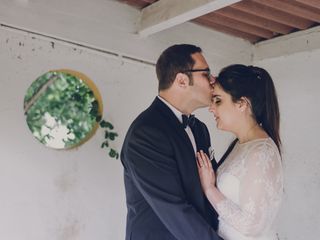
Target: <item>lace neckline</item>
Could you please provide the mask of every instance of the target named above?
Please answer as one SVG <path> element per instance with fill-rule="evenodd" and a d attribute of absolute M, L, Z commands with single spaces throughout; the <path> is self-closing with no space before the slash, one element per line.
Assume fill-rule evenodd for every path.
<path fill-rule="evenodd" d="M 237 145 L 241 146 L 248 145 L 248 144 L 261 141 L 261 142 L 270 140 L 272 138 L 268 137 L 264 137 L 266 138 L 259 138 L 255 139 L 242 143 L 241 144 L 238 140 Z"/>

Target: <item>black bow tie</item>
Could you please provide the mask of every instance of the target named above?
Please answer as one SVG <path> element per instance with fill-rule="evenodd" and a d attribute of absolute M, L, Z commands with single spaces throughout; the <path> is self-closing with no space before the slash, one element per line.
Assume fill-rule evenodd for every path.
<path fill-rule="evenodd" d="M 189 115 L 189 116 L 182 114 L 182 124 L 184 128 L 188 127 L 186 126 L 193 127 L 195 123 L 195 116 L 193 115 Z"/>

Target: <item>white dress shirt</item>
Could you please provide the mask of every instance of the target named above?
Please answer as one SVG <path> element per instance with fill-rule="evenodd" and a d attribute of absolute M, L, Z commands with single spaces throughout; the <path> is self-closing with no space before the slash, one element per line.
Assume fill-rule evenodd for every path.
<path fill-rule="evenodd" d="M 178 119 L 181 123 L 182 125 L 182 117 L 183 113 L 182 113 L 173 106 L 168 102 L 166 100 L 159 96 L 157 96 L 160 100 L 168 106 Z M 185 129 L 186 132 L 191 142 L 195 153 L 197 152 L 196 144 L 195 139 L 190 127 L 188 125 Z"/>

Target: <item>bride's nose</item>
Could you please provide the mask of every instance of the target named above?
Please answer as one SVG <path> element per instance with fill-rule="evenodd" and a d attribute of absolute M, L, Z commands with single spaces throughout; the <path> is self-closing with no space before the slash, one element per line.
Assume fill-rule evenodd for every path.
<path fill-rule="evenodd" d="M 215 104 L 213 103 L 212 102 L 209 108 L 209 112 L 215 113 L 216 108 L 215 110 Z"/>

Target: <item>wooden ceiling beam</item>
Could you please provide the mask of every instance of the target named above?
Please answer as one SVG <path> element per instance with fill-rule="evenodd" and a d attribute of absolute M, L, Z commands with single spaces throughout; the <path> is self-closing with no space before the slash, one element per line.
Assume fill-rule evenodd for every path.
<path fill-rule="evenodd" d="M 151 2 L 151 4 L 157 1 L 155 0 L 142 0 L 142 1 L 150 4 Z"/>
<path fill-rule="evenodd" d="M 193 20 L 193 22 L 195 22 L 201 25 L 209 27 L 214 29 L 220 32 L 226 33 L 226 34 L 241 38 L 249 41 L 252 43 L 258 42 L 261 38 L 254 35 L 242 32 L 238 30 L 232 29 L 222 25 L 210 22 L 203 18 L 198 18 Z"/>
<path fill-rule="evenodd" d="M 241 22 L 228 17 L 224 16 L 221 14 L 214 12 L 211 14 L 209 14 L 200 18 L 205 18 L 208 22 L 210 22 L 221 25 L 221 26 L 225 26 L 229 28 L 253 35 L 255 35 L 262 38 L 269 39 L 273 37 L 275 37 L 274 36 L 273 32 L 266 30 L 260 28 L 255 26 L 244 23 Z"/>
<path fill-rule="evenodd" d="M 320 1 L 318 0 L 295 0 L 295 2 L 298 2 L 314 8 L 320 9 Z"/>
<path fill-rule="evenodd" d="M 120 2 L 130 5 L 137 8 L 141 9 L 149 4 L 140 0 L 120 0 Z"/>
<path fill-rule="evenodd" d="M 286 34 L 290 33 L 292 30 L 292 28 L 274 21 L 263 18 L 259 16 L 253 15 L 249 13 L 241 11 L 237 9 L 229 8 L 224 8 L 217 11 L 215 12 L 222 15 L 244 23 L 250 24 L 255 26 L 261 28 L 271 31 L 275 33 Z"/>
<path fill-rule="evenodd" d="M 251 0 L 257 3 L 262 4 L 281 11 L 286 12 L 290 14 L 298 16 L 305 19 L 311 20 L 316 22 L 320 22 L 320 14 L 294 5 L 292 3 L 294 2 L 291 0 Z"/>
<path fill-rule="evenodd" d="M 142 9 L 141 14 L 140 20 L 140 24 L 138 30 L 139 35 L 145 37 L 158 32 L 188 21 L 198 17 L 222 8 L 240 1 L 241 0 L 184 0 L 183 2 L 180 0 L 160 0 Z"/>
<path fill-rule="evenodd" d="M 254 15 L 258 16 L 271 20 L 299 29 L 306 29 L 312 25 L 314 23 L 311 21 L 309 21 L 302 18 L 296 17 L 292 15 L 283 12 L 276 9 L 273 9 L 267 6 L 250 1 L 243 1 L 236 4 L 230 6 L 230 7 L 241 10 L 242 11 L 250 13 Z"/>

